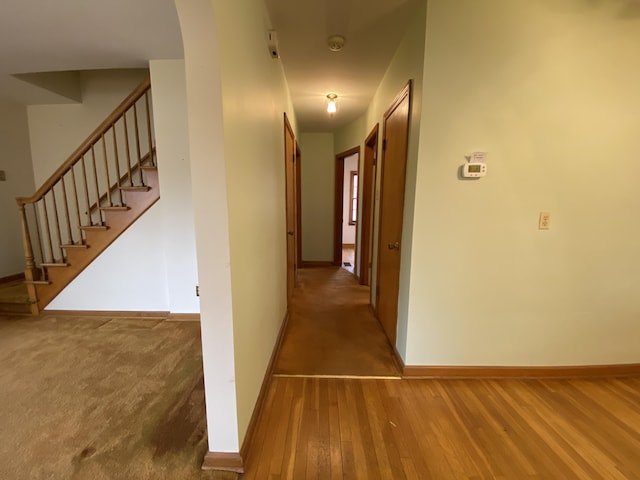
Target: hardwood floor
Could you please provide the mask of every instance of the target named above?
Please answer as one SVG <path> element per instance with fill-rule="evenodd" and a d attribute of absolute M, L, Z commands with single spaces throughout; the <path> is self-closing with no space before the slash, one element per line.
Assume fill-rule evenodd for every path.
<path fill-rule="evenodd" d="M 640 479 L 640 377 L 610 379 L 550 380 L 399 380 L 370 380 L 311 378 L 274 378 L 268 396 L 265 410 L 245 459 L 246 479 L 465 479 Z"/>
<path fill-rule="evenodd" d="M 290 305 L 289 318 L 282 345 L 275 366 L 275 373 L 286 375 L 344 375 L 367 376 L 399 376 L 399 370 L 395 362 L 392 349 L 382 328 L 369 307 L 369 287 L 359 285 L 355 277 L 344 269 L 337 267 L 299 269 L 299 285 L 295 290 Z"/>

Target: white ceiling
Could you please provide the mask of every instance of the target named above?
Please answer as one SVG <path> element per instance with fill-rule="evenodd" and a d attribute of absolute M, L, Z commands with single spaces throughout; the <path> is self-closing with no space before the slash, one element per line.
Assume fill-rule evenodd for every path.
<path fill-rule="evenodd" d="M 422 0 L 265 0 L 273 26 L 278 35 L 280 58 L 287 77 L 298 122 L 301 131 L 333 131 L 363 114 L 383 75 L 413 13 Z M 63 0 L 0 0 L 0 100 L 10 100 L 25 104 L 62 102 L 71 100 L 13 77 L 14 74 L 118 68 L 147 67 L 149 59 L 183 58 L 183 53 L 179 25 L 173 0 Z M 326 38 L 336 34 L 346 36 L 346 45 L 341 52 L 330 52 Z M 338 94 L 338 112 L 331 118 L 326 112 L 326 95 L 330 91 Z"/>
<path fill-rule="evenodd" d="M 49 92 L 12 77 L 12 74 L 69 70 L 84 70 L 113 68 L 148 67 L 148 59 L 183 58 L 182 42 L 174 0 L 0 0 L 0 99 L 11 100 L 21 103 L 48 103 L 64 100 Z"/>
<path fill-rule="evenodd" d="M 423 0 L 266 0 L 273 27 L 277 32 L 279 43 L 279 51 L 291 93 L 297 120 L 301 131 L 331 131 L 348 123 L 364 113 L 404 33 L 412 15 Z M 327 37 L 338 34 L 346 38 L 345 48 L 339 52 L 331 52 L 328 47 Z M 338 112 L 331 118 L 326 112 L 327 94 L 332 92 L 338 94 Z"/>

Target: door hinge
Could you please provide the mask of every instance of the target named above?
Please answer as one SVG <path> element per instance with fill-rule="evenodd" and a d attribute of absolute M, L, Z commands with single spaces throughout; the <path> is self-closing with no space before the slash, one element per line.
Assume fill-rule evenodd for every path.
<path fill-rule="evenodd" d="M 292 154 L 292 162 L 295 163 L 295 154 Z"/>
<path fill-rule="evenodd" d="M 386 150 L 386 145 L 387 143 L 386 139 L 383 139 L 382 145 L 382 149 L 385 150 Z"/>

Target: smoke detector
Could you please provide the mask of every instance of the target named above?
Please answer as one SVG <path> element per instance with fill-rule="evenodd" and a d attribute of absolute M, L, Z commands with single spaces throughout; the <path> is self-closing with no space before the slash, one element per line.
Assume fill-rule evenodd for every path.
<path fill-rule="evenodd" d="M 338 51 L 342 50 L 345 44 L 345 37 L 344 37 L 340 35 L 333 35 L 328 38 L 328 45 L 330 50 L 334 52 L 338 52 Z"/>

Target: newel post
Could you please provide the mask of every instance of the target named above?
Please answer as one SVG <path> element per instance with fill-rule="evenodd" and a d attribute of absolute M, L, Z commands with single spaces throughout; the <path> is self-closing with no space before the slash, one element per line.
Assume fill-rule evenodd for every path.
<path fill-rule="evenodd" d="M 39 272 L 36 267 L 34 258 L 33 249 L 30 236 L 27 218 L 25 205 L 22 201 L 17 200 L 19 210 L 20 210 L 22 234 L 26 265 L 25 270 L 25 280 L 31 305 L 31 313 L 35 314 L 39 313 L 37 303 L 37 292 L 33 282 L 39 280 Z"/>

